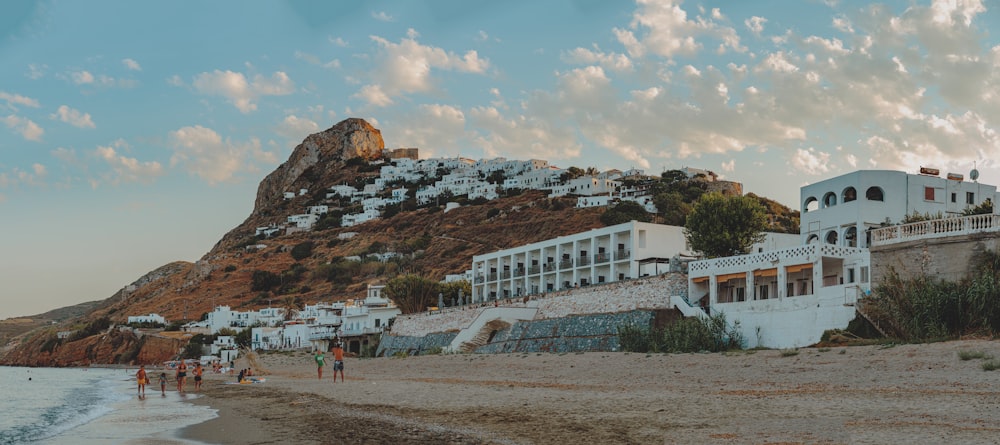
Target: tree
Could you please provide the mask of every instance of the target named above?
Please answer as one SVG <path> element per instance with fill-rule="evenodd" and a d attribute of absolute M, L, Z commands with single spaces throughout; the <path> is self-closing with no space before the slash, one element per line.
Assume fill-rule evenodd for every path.
<path fill-rule="evenodd" d="M 692 207 L 688 202 L 684 201 L 684 197 L 677 191 L 657 194 L 653 197 L 653 201 L 659 213 L 663 218 L 663 224 L 677 226 L 684 226 L 687 215 L 691 212 Z"/>
<path fill-rule="evenodd" d="M 407 274 L 392 279 L 387 282 L 384 291 L 389 299 L 394 301 L 403 314 L 422 312 L 429 306 L 436 305 L 438 293 L 442 293 L 439 282 L 431 280 L 412 274 Z"/>
<path fill-rule="evenodd" d="M 983 214 L 993 214 L 993 204 L 990 198 L 988 198 L 979 205 L 967 208 L 963 211 L 963 215 L 967 216 Z"/>
<path fill-rule="evenodd" d="M 313 241 L 305 241 L 295 245 L 291 250 L 290 253 L 293 258 L 298 261 L 302 260 L 311 256 L 314 245 Z"/>
<path fill-rule="evenodd" d="M 613 207 L 608 209 L 601 215 L 600 219 L 602 223 L 608 226 L 624 223 L 634 220 L 641 222 L 650 222 L 650 216 L 643 206 L 633 201 L 622 201 Z"/>
<path fill-rule="evenodd" d="M 252 328 L 249 327 L 242 330 L 234 336 L 234 341 L 238 347 L 243 348 L 250 348 L 252 343 Z"/>
<path fill-rule="evenodd" d="M 685 226 L 685 235 L 689 244 L 693 250 L 700 252 L 709 258 L 730 256 L 748 253 L 753 244 L 765 240 L 764 231 L 768 225 L 765 210 L 758 200 L 751 197 L 741 196 L 726 197 L 716 191 L 702 195 L 694 205 L 692 212 L 688 215 Z"/>
<path fill-rule="evenodd" d="M 283 310 L 284 318 L 285 321 L 291 320 L 297 316 L 302 307 L 300 303 L 300 299 L 294 296 L 288 295 L 283 298 L 279 307 Z"/>

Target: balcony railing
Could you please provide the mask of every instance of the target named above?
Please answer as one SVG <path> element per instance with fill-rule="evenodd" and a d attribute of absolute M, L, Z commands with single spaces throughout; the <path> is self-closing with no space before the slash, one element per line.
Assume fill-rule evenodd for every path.
<path fill-rule="evenodd" d="M 880 246 L 922 239 L 938 238 L 976 233 L 995 232 L 1000 231 L 1000 215 L 984 214 L 961 217 L 957 217 L 918 222 L 875 229 L 870 232 L 871 238 L 871 246 Z"/>
<path fill-rule="evenodd" d="M 594 257 L 594 262 L 597 263 L 602 263 L 609 262 L 611 257 L 610 253 L 604 252 L 599 252 L 601 253 L 597 253 Z"/>
<path fill-rule="evenodd" d="M 581 256 L 576 260 L 578 261 L 577 265 L 580 266 L 585 266 L 590 265 L 591 261 L 589 256 Z"/>
<path fill-rule="evenodd" d="M 514 270 L 514 276 L 517 277 L 521 277 L 525 275 L 525 269 L 523 268 L 518 268 Z"/>
<path fill-rule="evenodd" d="M 619 250 L 615 252 L 615 260 L 622 260 L 629 259 L 630 257 L 630 251 L 628 250 Z"/>
<path fill-rule="evenodd" d="M 530 266 L 528 269 L 528 274 L 531 275 L 537 274 L 540 273 L 540 266 L 534 265 L 536 266 Z"/>
<path fill-rule="evenodd" d="M 559 269 L 568 269 L 573 267 L 574 263 L 572 259 L 564 259 L 559 262 Z"/>

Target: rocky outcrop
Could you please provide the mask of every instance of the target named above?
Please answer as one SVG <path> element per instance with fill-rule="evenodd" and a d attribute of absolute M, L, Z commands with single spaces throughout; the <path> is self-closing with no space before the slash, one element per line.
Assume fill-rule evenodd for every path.
<path fill-rule="evenodd" d="M 351 118 L 340 122 L 329 129 L 309 136 L 294 149 L 289 159 L 263 180 L 259 186 L 254 209 L 255 214 L 279 204 L 283 199 L 284 192 L 297 192 L 301 189 L 310 189 L 320 179 L 331 175 L 329 170 L 342 168 L 346 160 L 357 158 L 372 160 L 383 156 L 384 142 L 380 132 L 363 119 Z"/>
<path fill-rule="evenodd" d="M 187 341 L 153 335 L 137 335 L 129 329 L 111 329 L 101 334 L 85 337 L 74 341 L 56 340 L 54 334 L 42 335 L 29 339 L 7 351 L 3 358 L 4 365 L 61 367 L 86 366 L 93 364 L 158 364 L 176 357 Z"/>

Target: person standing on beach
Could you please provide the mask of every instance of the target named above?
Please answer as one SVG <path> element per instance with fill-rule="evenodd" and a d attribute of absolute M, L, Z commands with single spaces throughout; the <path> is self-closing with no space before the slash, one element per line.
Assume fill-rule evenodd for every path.
<path fill-rule="evenodd" d="M 161 395 L 165 397 L 165 389 L 167 381 L 167 376 L 165 372 L 161 372 L 159 375 L 159 383 L 161 390 Z"/>
<path fill-rule="evenodd" d="M 202 383 L 202 379 L 203 369 L 201 363 L 197 362 L 193 371 L 194 378 L 195 384 L 195 391 L 199 393 Z"/>
<path fill-rule="evenodd" d="M 334 384 L 336 381 L 337 373 L 339 370 L 340 374 L 342 383 L 344 382 L 344 368 L 343 355 L 344 353 L 340 343 L 335 343 L 333 348 L 334 358 L 334 368 L 333 366 Z"/>
<path fill-rule="evenodd" d="M 136 377 L 138 385 L 137 392 L 140 397 L 144 397 L 145 393 L 145 387 L 148 382 L 148 377 L 144 365 L 140 365 L 139 369 L 136 373 Z"/>
<path fill-rule="evenodd" d="M 316 361 L 317 365 L 318 379 L 322 379 L 323 368 L 325 365 L 325 357 L 322 351 L 317 349 L 315 352 L 314 359 Z"/>
<path fill-rule="evenodd" d="M 187 366 L 184 360 L 181 360 L 178 365 L 176 375 L 177 388 L 178 392 L 183 393 L 187 372 Z"/>

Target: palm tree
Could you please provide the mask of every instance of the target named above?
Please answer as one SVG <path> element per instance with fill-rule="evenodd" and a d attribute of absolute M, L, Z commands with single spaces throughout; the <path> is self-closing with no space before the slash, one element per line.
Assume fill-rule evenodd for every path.
<path fill-rule="evenodd" d="M 290 295 L 283 298 L 281 302 L 280 308 L 283 310 L 284 320 L 287 321 L 294 319 L 298 314 L 301 309 L 300 303 L 297 297 L 296 297 Z"/>

